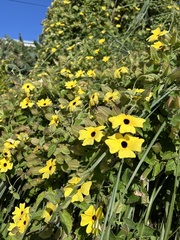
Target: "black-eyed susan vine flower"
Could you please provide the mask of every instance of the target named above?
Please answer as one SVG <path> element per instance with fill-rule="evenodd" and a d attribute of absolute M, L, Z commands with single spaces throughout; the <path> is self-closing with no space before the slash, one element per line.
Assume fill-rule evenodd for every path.
<path fill-rule="evenodd" d="M 108 56 L 104 56 L 102 60 L 103 62 L 107 62 L 108 61 L 110 57 Z"/>
<path fill-rule="evenodd" d="M 137 137 L 135 137 L 129 134 L 125 134 L 123 137 L 123 135 L 119 133 L 115 133 L 114 135 L 108 137 L 108 139 L 104 141 L 108 146 L 111 154 L 118 153 L 118 157 L 121 158 L 135 158 L 136 156 L 134 152 L 141 152 L 141 148 L 144 141 L 145 140 Z"/>
<path fill-rule="evenodd" d="M 10 149 L 4 147 L 2 153 L 2 154 L 4 157 L 5 158 L 10 160 L 11 158 L 11 153 Z"/>
<path fill-rule="evenodd" d="M 82 86 L 78 86 L 78 94 L 81 95 L 85 94 L 85 93 L 81 87 Z"/>
<path fill-rule="evenodd" d="M 54 211 L 57 209 L 58 205 L 59 204 L 54 204 L 50 202 L 47 202 L 47 203 L 41 217 L 43 218 L 46 223 L 48 223 L 50 220 Z"/>
<path fill-rule="evenodd" d="M 113 102 L 116 103 L 119 101 L 121 96 L 119 91 L 115 90 L 112 92 L 107 92 L 104 97 L 103 102 L 109 103 L 108 104 Z"/>
<path fill-rule="evenodd" d="M 85 127 L 85 129 L 80 130 L 79 133 L 79 138 L 77 139 L 82 140 L 83 140 L 83 144 L 82 145 L 84 146 L 89 145 L 93 145 L 94 143 L 94 141 L 100 142 L 103 136 L 103 134 L 102 130 L 105 129 L 105 126 L 100 126 L 96 127 Z"/>
<path fill-rule="evenodd" d="M 104 37 L 103 39 L 99 39 L 98 42 L 99 44 L 103 44 L 105 41 Z"/>
<path fill-rule="evenodd" d="M 132 134 L 136 133 L 136 131 L 135 127 L 137 127 L 142 128 L 145 121 L 145 119 L 136 117 L 129 115 L 124 114 L 120 114 L 116 116 L 114 116 L 109 118 L 109 120 L 112 124 L 112 128 L 114 129 L 119 126 L 120 126 L 119 131 L 121 133 L 132 133 Z"/>
<path fill-rule="evenodd" d="M 33 84 L 29 83 L 25 83 L 22 87 L 22 88 L 29 97 L 29 95 L 30 91 L 34 90 L 35 86 Z"/>
<path fill-rule="evenodd" d="M 25 109 L 29 107 L 30 108 L 35 104 L 27 97 L 22 101 L 20 103 L 20 107 L 23 109 Z"/>
<path fill-rule="evenodd" d="M 75 87 L 76 87 L 77 83 L 77 81 L 75 80 L 73 81 L 69 81 L 65 83 L 66 90 L 67 89 L 71 89 Z"/>
<path fill-rule="evenodd" d="M 169 32 L 165 30 L 161 31 L 159 27 L 151 31 L 153 34 L 149 36 L 146 40 L 149 42 L 153 42 L 159 39 L 159 37 L 164 35 L 168 33 Z"/>
<path fill-rule="evenodd" d="M 19 140 L 15 140 L 11 138 L 7 139 L 4 143 L 4 147 L 7 149 L 14 149 L 19 145 L 20 141 Z"/>
<path fill-rule="evenodd" d="M 99 102 L 99 93 L 96 92 L 94 93 L 93 94 L 90 98 L 89 105 L 91 107 L 96 106 Z"/>
<path fill-rule="evenodd" d="M 124 74 L 129 72 L 128 68 L 124 66 L 121 67 L 115 70 L 114 74 L 114 78 L 120 78 L 121 77 L 121 73 L 123 73 Z"/>
<path fill-rule="evenodd" d="M 2 158 L 1 160 L 0 158 L 0 172 L 2 173 L 3 172 L 7 172 L 7 171 L 12 169 L 13 168 L 13 164 L 10 159 L 6 158 Z"/>
<path fill-rule="evenodd" d="M 48 98 L 39 100 L 38 101 L 37 103 L 38 107 L 46 107 L 52 105 L 52 101 Z"/>
<path fill-rule="evenodd" d="M 73 196 L 72 197 L 71 202 L 78 202 L 76 201 L 82 202 L 84 199 L 83 195 L 88 196 L 89 194 L 90 188 L 92 184 L 92 182 L 90 181 L 86 181 L 88 182 L 85 182 L 80 186 L 78 188 L 75 192 Z M 67 197 L 70 195 L 74 188 L 81 180 L 81 178 L 77 177 L 73 177 L 73 178 L 69 180 L 67 185 L 68 186 L 64 187 L 64 196 Z"/>
<path fill-rule="evenodd" d="M 14 222 L 12 223 L 10 223 L 8 230 L 9 231 L 9 235 L 11 236 L 15 235 L 16 232 L 19 232 L 21 234 L 23 233 L 28 224 L 30 220 L 30 215 L 29 211 L 30 207 L 25 207 L 25 203 L 20 203 L 19 207 L 15 207 L 15 211 L 13 212 L 12 213 L 13 217 L 12 218 Z M 16 229 L 16 231 L 13 230 Z"/>
<path fill-rule="evenodd" d="M 87 72 L 88 77 L 95 77 L 96 75 L 95 71 L 91 69 L 90 68 Z"/>
<path fill-rule="evenodd" d="M 56 115 L 52 115 L 52 117 L 50 118 L 52 118 L 49 124 L 50 126 L 54 124 L 57 126 L 58 126 L 59 122 L 59 117 Z"/>
<path fill-rule="evenodd" d="M 80 100 L 80 96 L 77 96 L 75 99 L 69 102 L 68 107 L 69 111 L 71 112 L 75 111 L 77 107 L 82 105 L 82 101 Z"/>
<path fill-rule="evenodd" d="M 82 77 L 86 76 L 84 75 L 85 73 L 85 71 L 81 70 L 78 70 L 75 75 L 77 78 Z"/>
<path fill-rule="evenodd" d="M 55 173 L 56 167 L 56 159 L 52 160 L 54 159 L 51 159 L 46 162 L 46 166 L 40 169 L 39 172 L 40 173 L 44 174 L 42 175 L 42 179 L 49 179 L 50 175 L 53 175 L 54 171 Z"/>
<path fill-rule="evenodd" d="M 95 235 L 96 237 L 98 234 L 99 230 L 101 230 L 101 224 L 100 226 L 101 221 L 104 217 L 104 215 L 102 211 L 102 208 L 100 207 L 96 210 L 92 204 L 83 214 L 80 214 L 81 218 L 80 226 L 85 226 L 87 225 L 86 229 L 86 233 L 89 234 L 91 233 Z"/>
<path fill-rule="evenodd" d="M 137 88 L 133 89 L 128 89 L 128 93 L 132 95 L 134 95 L 133 98 L 134 99 L 138 100 L 141 99 L 143 91 L 144 93 L 145 91 L 145 89 L 140 89 Z M 151 97 L 153 96 L 152 92 L 149 92 L 149 95 L 146 97 L 145 98 L 146 101 L 150 101 Z"/>
<path fill-rule="evenodd" d="M 156 41 L 158 42 L 154 42 L 151 46 L 156 49 L 158 50 L 165 46 L 165 44 L 160 41 Z"/>

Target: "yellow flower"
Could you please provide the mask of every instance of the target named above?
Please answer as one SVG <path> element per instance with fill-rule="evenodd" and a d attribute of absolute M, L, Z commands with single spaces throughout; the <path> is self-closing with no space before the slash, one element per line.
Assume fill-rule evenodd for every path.
<path fill-rule="evenodd" d="M 102 6 L 102 8 L 101 6 L 102 10 L 106 11 L 104 10 L 106 10 L 106 6 Z"/>
<path fill-rule="evenodd" d="M 114 102 L 118 102 L 120 98 L 120 94 L 119 91 L 115 90 L 113 91 L 115 92 L 108 92 L 106 93 L 104 98 L 103 101 L 109 103 Z"/>
<path fill-rule="evenodd" d="M 34 104 L 28 97 L 26 98 L 22 101 L 20 103 L 20 107 L 23 109 L 30 107 L 31 108 Z"/>
<path fill-rule="evenodd" d="M 121 28 L 121 24 L 116 24 L 117 29 L 118 28 Z"/>
<path fill-rule="evenodd" d="M 93 56 L 86 56 L 85 58 L 88 60 L 90 60 L 94 58 Z"/>
<path fill-rule="evenodd" d="M 58 33 L 59 34 L 63 34 L 65 32 L 63 30 L 59 30 Z"/>
<path fill-rule="evenodd" d="M 91 39 L 93 38 L 93 37 L 92 35 L 87 38 Z"/>
<path fill-rule="evenodd" d="M 52 48 L 51 50 L 51 54 L 52 53 L 56 52 L 57 49 L 56 48 Z"/>
<path fill-rule="evenodd" d="M 50 126 L 54 124 L 57 126 L 58 126 L 59 122 L 59 117 L 56 115 L 52 115 L 52 119 L 49 124 Z"/>
<path fill-rule="evenodd" d="M 128 68 L 123 66 L 124 67 L 121 67 L 115 70 L 114 74 L 114 78 L 120 78 L 121 77 L 121 73 L 128 73 Z"/>
<path fill-rule="evenodd" d="M 29 139 L 29 137 L 27 133 L 25 132 L 21 132 L 20 134 L 16 134 L 16 137 L 21 141 L 25 141 Z"/>
<path fill-rule="evenodd" d="M 78 94 L 80 95 L 85 94 L 85 93 L 81 87 L 79 85 L 78 88 Z"/>
<path fill-rule="evenodd" d="M 116 133 L 115 135 L 109 136 L 107 140 L 105 140 L 105 142 L 108 146 L 111 154 L 118 152 L 118 157 L 121 158 L 135 158 L 136 156 L 134 152 L 134 151 L 139 152 L 141 152 L 141 148 L 142 144 L 144 141 L 144 139 L 141 139 L 137 137 L 135 137 L 129 134 L 125 134 L 124 136 L 119 133 Z"/>
<path fill-rule="evenodd" d="M 5 158 L 1 159 L 0 160 L 0 172 L 2 173 L 3 172 L 7 172 L 7 171 L 12 169 L 13 168 L 13 164 L 9 159 Z"/>
<path fill-rule="evenodd" d="M 84 71 L 80 70 L 77 71 L 75 76 L 78 78 L 79 77 L 84 77 Z"/>
<path fill-rule="evenodd" d="M 43 173 L 42 179 L 47 178 L 45 179 L 49 179 L 49 176 L 53 174 L 55 172 L 56 168 L 56 159 L 53 160 L 51 159 L 46 162 L 46 166 L 40 169 L 39 172 L 39 173 Z"/>
<path fill-rule="evenodd" d="M 81 216 L 81 221 L 80 225 L 82 226 L 86 226 L 87 225 L 86 229 L 86 233 L 89 234 L 91 233 L 97 236 L 98 234 L 99 229 L 101 229 L 100 226 L 100 220 L 104 218 L 104 215 L 102 211 L 102 208 L 100 207 L 96 210 L 92 204 L 84 213 L 85 214 L 80 214 Z"/>
<path fill-rule="evenodd" d="M 71 202 L 75 202 L 77 201 L 82 202 L 84 199 L 83 195 L 88 196 L 89 194 L 90 188 L 92 184 L 92 182 L 90 181 L 88 181 L 84 183 L 77 189 L 72 197 L 72 198 Z M 64 196 L 66 197 L 70 195 L 74 188 L 81 180 L 82 179 L 78 177 L 74 177 L 68 181 L 68 185 L 64 188 Z"/>
<path fill-rule="evenodd" d="M 48 98 L 44 99 L 38 100 L 37 105 L 40 107 L 46 107 L 52 104 L 52 101 Z"/>
<path fill-rule="evenodd" d="M 95 77 L 96 75 L 95 71 L 93 70 L 88 70 L 87 73 L 88 76 L 91 77 Z"/>
<path fill-rule="evenodd" d="M 102 60 L 103 62 L 107 62 L 108 61 L 110 57 L 106 56 L 104 56 Z"/>
<path fill-rule="evenodd" d="M 82 101 L 80 100 L 80 96 L 77 97 L 73 100 L 69 102 L 68 107 L 69 111 L 71 112 L 75 111 L 77 107 L 82 105 Z"/>
<path fill-rule="evenodd" d="M 150 99 L 152 96 L 153 95 L 151 91 L 149 94 L 145 99 L 146 101 L 150 101 Z M 146 90 L 144 89 L 140 89 L 136 88 L 135 91 L 137 93 L 142 93 Z M 132 91 L 133 91 L 133 90 L 132 89 Z M 137 98 L 138 98 L 138 97 L 137 96 Z"/>
<path fill-rule="evenodd" d="M 105 41 L 104 37 L 103 39 L 100 39 L 98 40 L 99 44 L 103 44 Z"/>
<path fill-rule="evenodd" d="M 101 49 L 95 49 L 94 52 L 96 54 L 98 54 L 100 50 Z"/>
<path fill-rule="evenodd" d="M 79 137 L 78 139 L 80 140 L 84 140 L 82 146 L 91 145 L 95 144 L 94 143 L 94 141 L 100 142 L 102 137 L 103 137 L 103 134 L 101 130 L 102 130 L 106 127 L 104 126 L 100 126 L 98 127 L 85 127 L 85 129 L 79 131 Z"/>
<path fill-rule="evenodd" d="M 112 124 L 112 127 L 113 129 L 119 126 L 120 126 L 119 132 L 122 133 L 126 133 L 128 132 L 133 134 L 137 132 L 136 131 L 135 127 L 139 127 L 142 128 L 145 121 L 145 119 L 140 118 L 129 115 L 123 114 L 118 115 L 113 117 L 110 117 L 109 120 Z"/>
<path fill-rule="evenodd" d="M 30 220 L 30 216 L 26 214 L 25 214 L 21 216 L 21 220 L 20 218 L 17 222 L 10 223 L 8 230 L 9 232 L 9 236 L 13 236 L 17 233 L 19 232 L 21 235 L 25 230 L 25 229 L 27 226 Z"/>
<path fill-rule="evenodd" d="M 11 154 L 10 149 L 6 148 L 3 148 L 2 155 L 3 153 L 4 158 L 10 160 L 11 158 Z"/>
<path fill-rule="evenodd" d="M 29 94 L 29 92 L 33 90 L 35 88 L 33 84 L 29 83 L 25 83 L 22 87 L 23 90 L 28 94 Z"/>
<path fill-rule="evenodd" d="M 153 34 L 146 39 L 148 42 L 152 42 L 158 40 L 159 37 L 164 35 L 169 32 L 165 30 L 161 31 L 159 27 L 157 28 L 156 29 L 151 31 Z"/>
<path fill-rule="evenodd" d="M 68 50 L 68 51 L 73 49 L 75 45 L 75 44 L 72 45 L 65 49 L 67 50 Z"/>
<path fill-rule="evenodd" d="M 18 228 L 20 233 L 22 234 L 25 230 L 25 229 L 27 226 L 29 222 L 30 218 L 30 216 L 26 214 L 24 214 L 24 216 L 23 214 L 21 218 L 16 224 Z"/>
<path fill-rule="evenodd" d="M 11 218 L 13 219 L 15 223 L 21 219 L 23 215 L 29 215 L 29 211 L 30 207 L 25 207 L 25 203 L 21 203 L 20 202 L 19 207 L 15 207 L 14 213 L 13 211 L 12 214 L 15 215 Z"/>
<path fill-rule="evenodd" d="M 64 0 L 63 3 L 66 4 L 70 4 L 71 2 L 67 0 Z"/>
<path fill-rule="evenodd" d="M 44 220 L 47 224 L 49 222 L 52 216 L 53 212 L 57 209 L 58 205 L 59 204 L 54 205 L 53 203 L 49 202 L 47 203 L 42 215 L 42 218 L 44 218 Z"/>
<path fill-rule="evenodd" d="M 75 87 L 76 87 L 77 83 L 77 81 L 75 80 L 73 81 L 69 81 L 65 83 L 66 90 L 67 89 L 71 89 Z"/>
<path fill-rule="evenodd" d="M 99 93 L 95 92 L 90 98 L 90 100 L 89 104 L 91 107 L 97 105 L 99 102 Z"/>
<path fill-rule="evenodd" d="M 153 46 L 152 44 L 151 46 L 158 50 L 162 48 L 164 46 L 166 46 L 160 41 L 156 41 L 158 42 L 154 42 Z"/>
<path fill-rule="evenodd" d="M 20 141 L 19 140 L 15 140 L 10 138 L 6 140 L 4 144 L 4 147 L 7 149 L 14 149 L 19 145 Z"/>

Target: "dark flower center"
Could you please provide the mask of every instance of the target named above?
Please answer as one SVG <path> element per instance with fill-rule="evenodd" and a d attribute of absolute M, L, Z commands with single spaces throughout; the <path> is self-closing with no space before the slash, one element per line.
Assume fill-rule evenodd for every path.
<path fill-rule="evenodd" d="M 52 167 L 51 165 L 49 168 L 49 172 L 52 168 Z"/>
<path fill-rule="evenodd" d="M 45 106 L 46 104 L 47 103 L 42 104 Z"/>
<path fill-rule="evenodd" d="M 96 221 L 97 219 L 96 215 L 93 215 L 92 218 L 92 220 Z"/>
<path fill-rule="evenodd" d="M 54 214 L 53 213 L 52 208 L 49 212 L 50 215 Z"/>
<path fill-rule="evenodd" d="M 113 98 L 112 96 L 107 99 L 111 100 L 113 99 Z"/>
<path fill-rule="evenodd" d="M 127 125 L 130 123 L 129 119 L 124 119 L 124 124 L 128 124 Z"/>
<path fill-rule="evenodd" d="M 72 103 L 74 104 L 72 105 L 76 105 L 76 101 Z"/>
<path fill-rule="evenodd" d="M 29 88 L 29 85 L 27 85 L 27 88 Z"/>
<path fill-rule="evenodd" d="M 122 141 L 121 144 L 122 147 L 125 148 L 128 146 L 128 145 L 126 141 Z"/>
<path fill-rule="evenodd" d="M 21 211 L 21 215 L 23 215 L 23 213 L 25 212 Z"/>
<path fill-rule="evenodd" d="M 3 166 L 6 167 L 7 166 L 7 162 L 6 164 L 5 162 Z"/>
<path fill-rule="evenodd" d="M 26 221 L 24 221 L 23 224 L 26 225 Z"/>
<path fill-rule="evenodd" d="M 91 137 L 94 137 L 96 133 L 94 130 L 91 134 Z"/>

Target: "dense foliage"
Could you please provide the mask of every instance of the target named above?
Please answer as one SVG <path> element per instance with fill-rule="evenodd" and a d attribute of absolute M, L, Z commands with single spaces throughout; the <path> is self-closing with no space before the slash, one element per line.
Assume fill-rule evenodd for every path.
<path fill-rule="evenodd" d="M 179 62 L 180 39 L 178 35 L 179 23 L 179 7 L 175 1 L 141 1 L 79 0 L 54 0 L 47 13 L 47 17 L 43 22 L 44 27 L 40 46 L 38 44 L 37 60 L 33 68 L 34 60 L 30 58 L 37 50 L 17 48 L 21 57 L 21 51 L 28 51 L 29 66 L 25 72 L 22 71 L 26 66 L 27 59 L 23 58 L 18 66 L 18 72 L 11 70 L 12 76 L 16 77 L 17 84 L 1 94 L 0 126 L 1 130 L 0 144 L 1 148 L 0 170 L 1 208 L 0 218 L 1 226 L 1 239 L 13 240 L 28 239 L 79 239 L 113 239 L 127 240 L 134 239 L 158 240 L 178 239 L 180 231 L 179 226 L 180 200 L 179 190 L 180 172 L 180 148 L 179 133 L 180 129 Z M 1 78 L 4 84 L 9 62 L 4 52 L 1 62 Z"/>

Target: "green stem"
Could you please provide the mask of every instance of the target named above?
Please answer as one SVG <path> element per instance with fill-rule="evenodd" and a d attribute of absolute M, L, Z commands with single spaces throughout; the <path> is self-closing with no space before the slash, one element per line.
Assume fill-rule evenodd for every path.
<path fill-rule="evenodd" d="M 104 240 L 103 239 L 105 233 L 105 229 L 109 218 L 108 229 L 107 227 L 106 238 L 104 239 L 108 240 L 109 239 L 110 231 L 111 224 L 114 210 L 114 205 L 117 191 L 120 178 L 120 176 L 121 174 L 124 161 L 125 160 L 122 160 L 122 164 L 120 164 L 119 169 L 116 180 L 113 190 L 112 195 L 110 199 L 110 202 L 109 202 L 107 210 L 105 219 L 103 229 L 100 240 Z"/>
<path fill-rule="evenodd" d="M 167 220 L 167 222 L 165 228 L 164 238 L 162 239 L 167 240 L 168 240 L 170 235 L 171 226 L 172 222 L 173 214 L 175 202 L 177 189 L 178 189 L 179 185 L 178 173 L 180 156 L 180 148 L 179 150 L 179 159 L 177 159 L 177 166 L 174 172 L 175 176 L 174 187 L 172 196 L 170 206 L 168 215 Z"/>
<path fill-rule="evenodd" d="M 144 154 L 142 158 L 138 164 L 131 177 L 121 197 L 121 202 L 122 200 L 127 192 L 127 191 L 136 175 L 141 166 L 149 152 L 152 147 L 160 134 L 165 126 L 166 124 L 165 120 L 157 132 L 149 145 Z"/>

